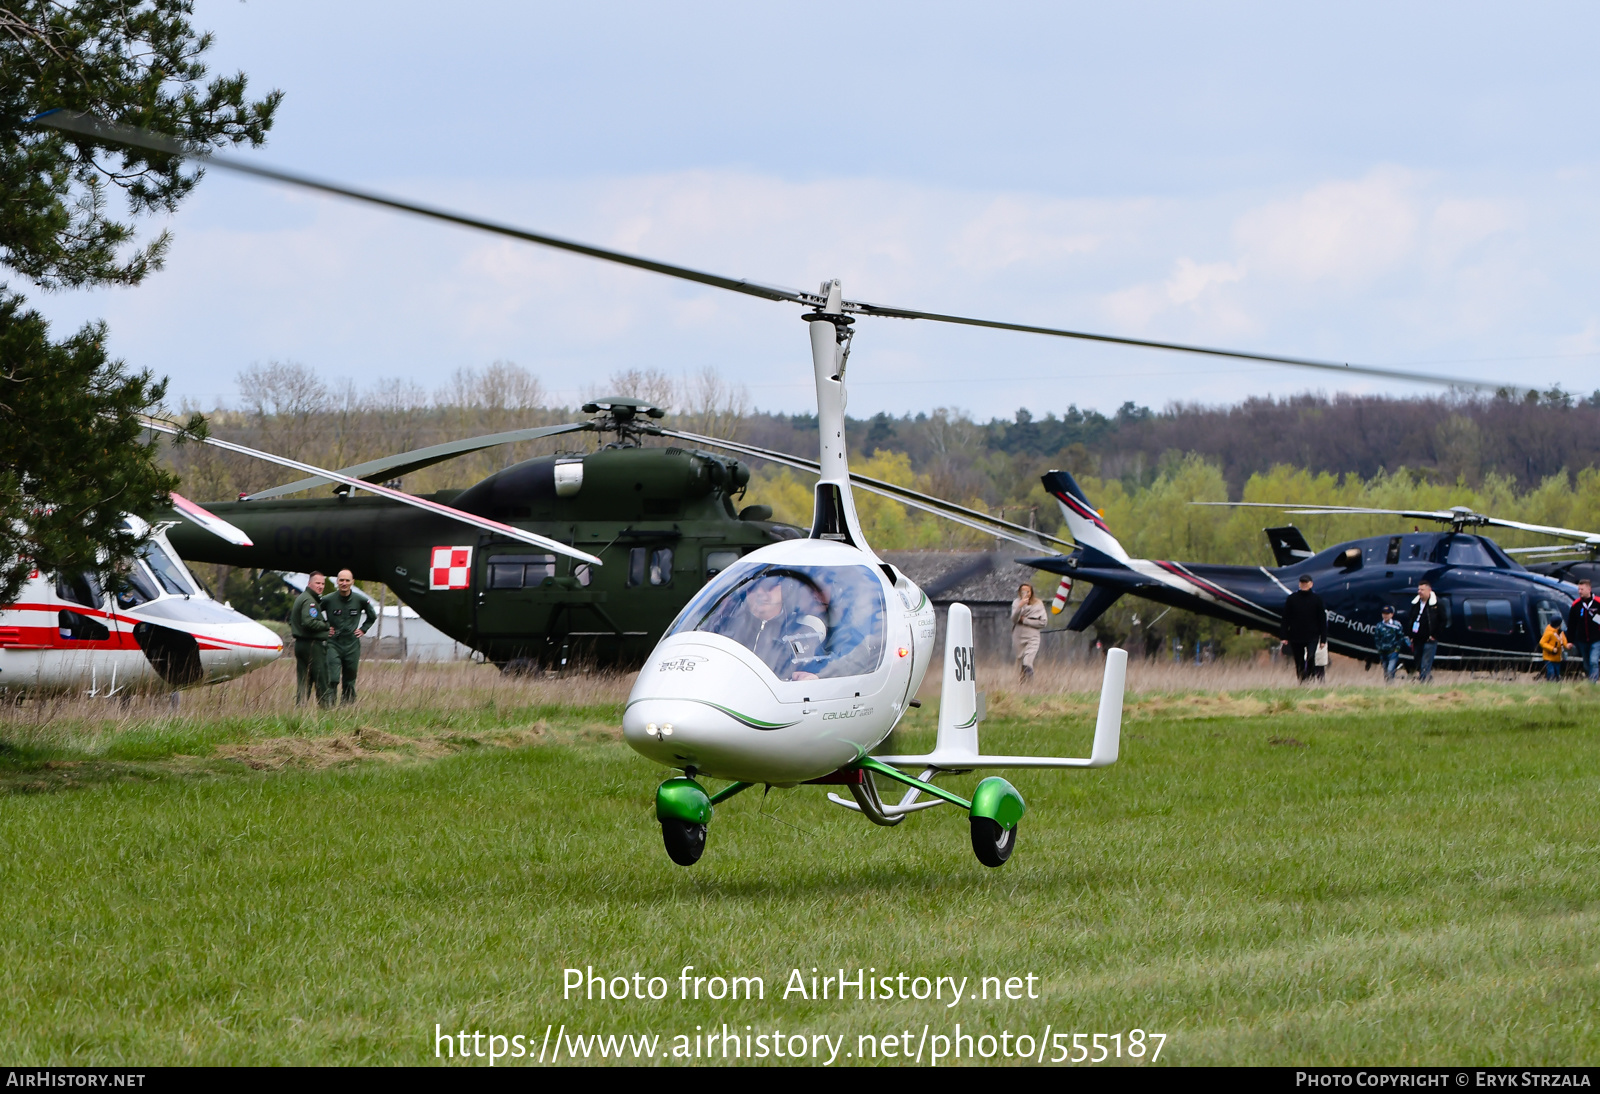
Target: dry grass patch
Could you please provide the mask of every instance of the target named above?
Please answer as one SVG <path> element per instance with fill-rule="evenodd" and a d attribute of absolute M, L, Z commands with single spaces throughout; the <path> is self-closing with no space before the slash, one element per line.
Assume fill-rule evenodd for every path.
<path fill-rule="evenodd" d="M 366 761 L 397 762 L 438 759 L 467 749 L 480 747 L 511 748 L 525 747 L 548 737 L 548 727 L 542 721 L 524 730 L 466 734 L 400 736 L 370 727 L 362 727 L 349 734 L 324 737 L 281 737 L 243 743 L 218 745 L 214 754 L 219 759 L 237 761 L 255 770 L 281 770 L 285 768 L 321 769 Z"/>

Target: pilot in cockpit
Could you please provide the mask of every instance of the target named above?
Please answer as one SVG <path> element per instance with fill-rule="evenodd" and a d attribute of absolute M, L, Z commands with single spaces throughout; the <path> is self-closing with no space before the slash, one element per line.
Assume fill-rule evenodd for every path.
<path fill-rule="evenodd" d="M 758 578 L 743 589 L 741 600 L 724 627 L 716 628 L 724 635 L 751 650 L 782 680 L 816 679 L 816 674 L 802 668 L 809 665 L 826 632 L 823 622 L 798 601 L 814 599 L 800 583 L 790 578 L 775 575 Z"/>

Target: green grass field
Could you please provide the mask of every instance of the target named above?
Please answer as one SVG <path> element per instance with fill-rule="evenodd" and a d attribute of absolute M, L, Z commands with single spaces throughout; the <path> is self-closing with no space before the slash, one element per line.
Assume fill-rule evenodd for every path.
<path fill-rule="evenodd" d="M 617 688 L 575 692 L 568 706 L 551 687 L 454 692 L 422 675 L 355 712 L 320 717 L 217 698 L 184 715 L 140 704 L 111 722 L 31 704 L 8 713 L 0 759 L 1 1059 L 13 1064 L 433 1062 L 436 1026 L 542 1040 L 550 1023 L 573 1033 L 662 1034 L 659 1052 L 700 1027 L 843 1037 L 835 1064 L 855 1063 L 860 1036 L 978 1034 L 1167 1033 L 1159 1063 L 1576 1063 L 1600 1051 L 1599 701 L 1582 686 L 1468 685 L 1456 688 L 1131 696 L 1121 763 L 1107 771 L 1015 773 L 1029 806 L 1015 858 L 999 871 L 973 858 L 964 816 L 943 807 L 882 830 L 826 802 L 824 788 L 748 793 L 719 807 L 704 860 L 687 870 L 666 860 L 651 807 L 661 774 L 617 740 Z M 817 967 L 933 977 L 1036 976 L 1037 999 L 943 1002 L 782 998 L 791 970 Z M 1086 754 L 1093 697 L 994 695 L 983 741 L 993 751 Z M 591 966 L 600 974 L 662 976 L 672 990 L 666 1002 L 563 1000 L 563 968 Z M 707 976 L 763 976 L 765 1000 L 678 1002 L 680 967 Z M 895 747 L 931 744 L 931 701 Z"/>

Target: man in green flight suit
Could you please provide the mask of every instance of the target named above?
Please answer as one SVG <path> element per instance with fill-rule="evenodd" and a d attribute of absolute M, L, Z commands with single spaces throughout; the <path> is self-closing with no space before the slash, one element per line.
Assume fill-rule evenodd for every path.
<path fill-rule="evenodd" d="M 294 601 L 289 618 L 291 633 L 294 639 L 297 683 L 296 705 L 300 705 L 314 689 L 319 706 L 327 707 L 332 705 L 334 694 L 329 682 L 327 645 L 330 631 L 327 619 L 321 605 L 321 598 L 326 582 L 325 575 L 314 570 L 309 576 L 306 589 Z"/>
<path fill-rule="evenodd" d="M 336 576 L 336 590 L 322 597 L 322 605 L 332 632 L 328 651 L 329 693 L 342 682 L 340 703 L 353 703 L 356 699 L 356 683 L 360 653 L 360 639 L 379 616 L 370 597 L 355 587 L 352 571 L 344 568 Z"/>

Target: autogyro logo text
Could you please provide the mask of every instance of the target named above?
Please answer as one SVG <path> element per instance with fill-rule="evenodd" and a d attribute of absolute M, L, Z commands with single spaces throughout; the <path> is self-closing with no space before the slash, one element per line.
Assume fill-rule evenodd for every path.
<path fill-rule="evenodd" d="M 658 672 L 693 672 L 698 664 L 706 662 L 706 657 L 695 655 L 686 655 L 665 660 L 658 665 Z"/>
<path fill-rule="evenodd" d="M 875 708 L 868 706 L 839 711 L 827 711 L 822 714 L 821 720 L 845 720 L 870 715 Z"/>

